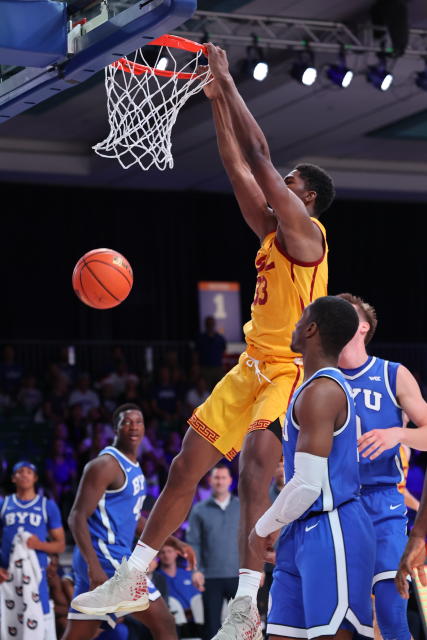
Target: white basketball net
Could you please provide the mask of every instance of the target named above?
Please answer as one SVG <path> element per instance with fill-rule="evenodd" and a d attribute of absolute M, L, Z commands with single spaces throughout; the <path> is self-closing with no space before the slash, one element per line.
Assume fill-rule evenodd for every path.
<path fill-rule="evenodd" d="M 154 165 L 160 170 L 173 167 L 171 133 L 180 110 L 190 97 L 200 92 L 213 77 L 209 71 L 203 75 L 197 75 L 196 71 L 202 51 L 195 53 L 185 52 L 186 59 L 193 58 L 178 69 L 177 50 L 166 46 L 160 46 L 155 63 L 149 64 L 141 49 L 136 51 L 131 58 L 125 57 L 105 68 L 105 83 L 107 95 L 107 107 L 110 132 L 107 138 L 93 147 L 98 155 L 110 158 L 116 158 L 125 169 L 137 164 L 145 171 Z M 167 57 L 172 68 L 162 72 L 171 76 L 156 75 L 155 70 L 163 57 Z M 186 78 L 180 79 L 177 74 L 184 74 Z"/>

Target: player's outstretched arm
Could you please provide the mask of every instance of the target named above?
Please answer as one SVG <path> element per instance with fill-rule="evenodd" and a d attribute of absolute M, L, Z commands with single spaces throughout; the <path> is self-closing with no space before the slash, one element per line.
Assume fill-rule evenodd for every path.
<path fill-rule="evenodd" d="M 68 520 L 69 526 L 74 539 L 87 563 L 91 589 L 106 581 L 108 577 L 102 569 L 92 543 L 87 521 L 95 510 L 106 489 L 114 482 L 117 476 L 118 465 L 112 456 L 102 456 L 92 461 L 85 467 Z"/>
<path fill-rule="evenodd" d="M 427 475 L 425 475 L 423 490 L 418 512 L 405 549 L 400 562 L 398 572 L 395 579 L 396 586 L 401 596 L 407 599 L 409 595 L 407 579 L 408 574 L 414 579 L 416 572 L 423 586 L 427 586 L 427 577 L 425 573 L 426 550 L 427 522 Z"/>
<path fill-rule="evenodd" d="M 241 154 L 248 165 L 267 202 L 273 208 L 278 221 L 280 234 L 279 239 L 290 255 L 299 261 L 310 262 L 320 260 L 323 254 L 323 239 L 320 231 L 311 221 L 306 206 L 313 204 L 316 196 L 316 192 L 308 192 L 305 203 L 289 189 L 271 162 L 268 144 L 262 131 L 241 97 L 229 72 L 225 51 L 208 43 L 209 65 L 229 110 L 232 126 Z"/>
<path fill-rule="evenodd" d="M 396 394 L 399 404 L 412 422 L 416 425 L 419 429 L 409 429 L 402 427 L 394 427 L 369 431 L 361 436 L 358 442 L 358 448 L 362 456 L 372 460 L 378 457 L 384 451 L 392 448 L 400 444 L 404 444 L 415 449 L 427 451 L 427 404 L 423 398 L 417 381 L 406 367 L 400 365 L 397 371 Z"/>
<path fill-rule="evenodd" d="M 295 470 L 294 475 L 281 491 L 273 504 L 257 522 L 250 536 L 250 543 L 254 551 L 265 558 L 270 557 L 271 534 L 298 518 L 314 503 L 321 493 L 324 478 L 327 473 L 327 460 L 332 447 L 334 430 L 344 424 L 347 414 L 347 400 L 345 394 L 338 384 L 329 379 L 319 378 L 303 390 L 295 403 L 294 412 L 300 429 L 297 444 L 294 464 Z"/>

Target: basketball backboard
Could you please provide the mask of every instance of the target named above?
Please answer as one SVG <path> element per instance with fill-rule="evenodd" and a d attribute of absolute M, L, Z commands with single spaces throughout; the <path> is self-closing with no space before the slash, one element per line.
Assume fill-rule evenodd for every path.
<path fill-rule="evenodd" d="M 69 0 L 65 2 L 58 0 L 1 0 L 0 5 L 0 123 L 5 121 L 58 93 L 81 83 L 114 61 L 147 44 L 155 38 L 171 31 L 191 17 L 197 7 L 197 0 Z"/>

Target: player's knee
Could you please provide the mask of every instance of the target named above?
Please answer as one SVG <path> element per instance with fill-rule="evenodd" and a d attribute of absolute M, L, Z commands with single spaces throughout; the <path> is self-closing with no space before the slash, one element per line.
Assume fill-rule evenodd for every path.
<path fill-rule="evenodd" d="M 375 606 L 378 625 L 384 640 L 409 640 L 411 636 L 408 625 L 407 618 L 407 601 L 401 598 L 396 589 L 393 580 L 384 580 L 379 582 L 375 586 Z"/>

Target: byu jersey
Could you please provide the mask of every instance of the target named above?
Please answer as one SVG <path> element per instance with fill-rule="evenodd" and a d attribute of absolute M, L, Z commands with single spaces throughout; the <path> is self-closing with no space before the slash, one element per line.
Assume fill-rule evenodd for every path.
<path fill-rule="evenodd" d="M 8 567 L 12 544 L 14 537 L 20 528 L 36 536 L 43 541 L 47 540 L 49 530 L 62 527 L 61 516 L 58 507 L 54 501 L 43 496 L 38 495 L 33 499 L 29 501 L 18 500 L 16 494 L 12 494 L 0 499 L 1 556 L 0 561 L 0 565 L 5 568 Z M 48 564 L 47 554 L 37 549 L 36 553 L 41 567 L 46 568 Z"/>
<path fill-rule="evenodd" d="M 347 417 L 343 426 L 338 430 L 334 432 L 332 449 L 328 458 L 328 472 L 325 477 L 320 496 L 300 518 L 304 520 L 310 512 L 332 511 L 343 504 L 359 496 L 360 484 L 357 450 L 356 425 L 356 416 L 350 388 L 339 370 L 334 368 L 322 368 L 300 386 L 293 396 L 286 416 L 283 435 L 283 453 L 285 464 L 285 478 L 290 479 L 294 474 L 294 458 L 299 431 L 299 427 L 296 423 L 294 413 L 294 405 L 302 390 L 316 378 L 332 378 L 343 390 L 347 399 Z"/>
<path fill-rule="evenodd" d="M 88 525 L 94 547 L 98 555 L 108 558 L 110 555 L 121 560 L 122 556 L 128 554 L 133 545 L 137 523 L 139 519 L 146 494 L 144 475 L 138 462 L 133 462 L 115 447 L 109 446 L 100 451 L 99 455 L 110 455 L 116 459 L 124 473 L 125 479 L 123 485 L 118 489 L 105 491 L 96 508 L 88 520 Z"/>
<path fill-rule="evenodd" d="M 356 407 L 358 435 L 374 429 L 383 429 L 403 426 L 402 410 L 398 404 L 396 397 L 396 387 L 397 371 L 400 364 L 373 357 L 369 357 L 368 361 L 359 368 L 349 370 L 341 369 L 344 376 L 352 388 L 352 392 Z M 373 461 L 360 455 L 360 470 L 361 482 L 363 486 L 381 485 L 395 485 L 403 480 L 403 475 L 399 447 L 397 444 L 393 449 L 386 450 L 377 458 Z"/>

